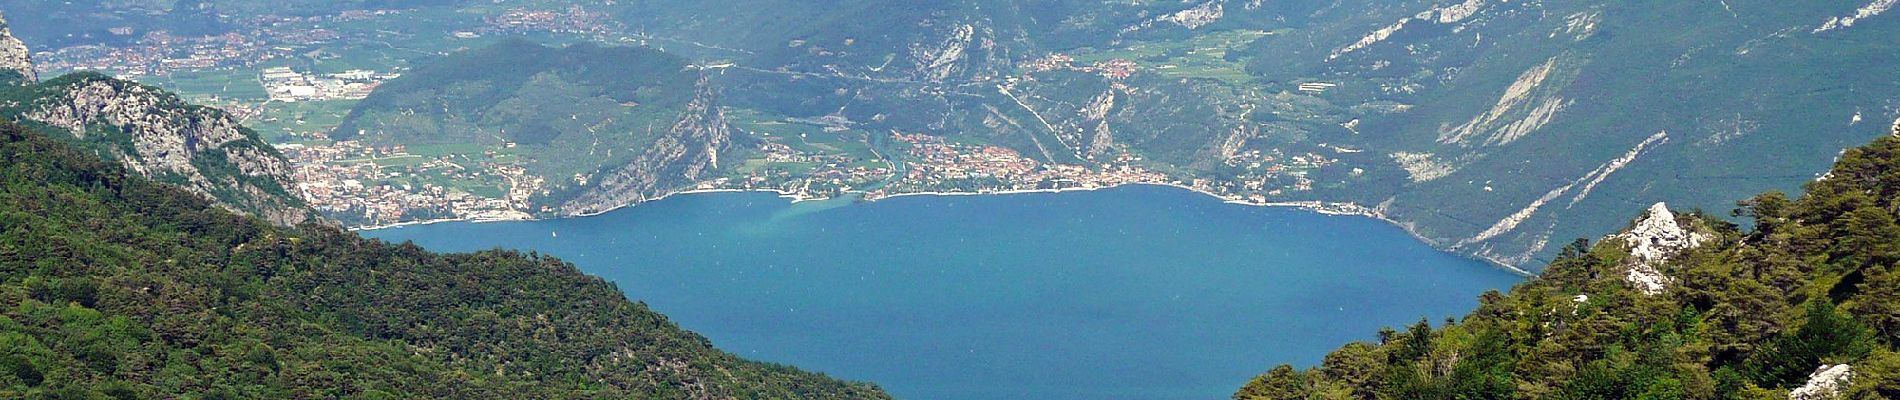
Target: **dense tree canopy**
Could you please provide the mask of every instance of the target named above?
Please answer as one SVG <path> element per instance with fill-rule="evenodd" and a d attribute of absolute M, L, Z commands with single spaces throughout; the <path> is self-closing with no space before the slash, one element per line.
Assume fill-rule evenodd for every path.
<path fill-rule="evenodd" d="M 1755 221 L 1749 230 L 1697 212 L 1681 216 L 1680 223 L 1710 238 L 1699 247 L 1679 252 L 1655 267 L 1671 280 L 1662 293 L 1645 294 L 1625 280 L 1635 262 L 1622 239 L 1608 239 L 1593 246 L 1581 240 L 1569 246 L 1541 277 L 1513 288 L 1509 294 L 1485 293 L 1479 308 L 1464 318 L 1437 326 L 1423 320 L 1403 332 L 1389 331 L 1376 343 L 1352 343 L 1334 352 L 1319 366 L 1301 372 L 1285 365 L 1252 380 L 1235 395 L 1235 399 L 1785 399 L 1823 365 L 1851 364 L 1852 375 L 1840 399 L 1900 398 L 1900 237 L 1900 138 L 1886 137 L 1843 154 L 1830 174 L 1807 185 L 1807 195 L 1791 200 L 1781 193 L 1766 193 L 1741 203 L 1735 215 Z"/>
<path fill-rule="evenodd" d="M 875 386 L 844 382 L 782 366 L 746 361 L 712 348 L 709 342 L 626 297 L 615 286 L 552 257 L 498 250 L 469 254 L 433 254 L 410 244 L 389 244 L 319 225 L 287 229 L 230 213 L 182 190 L 125 174 L 123 168 L 24 127 L 0 125 L 0 398 L 352 398 L 888 398 Z"/>

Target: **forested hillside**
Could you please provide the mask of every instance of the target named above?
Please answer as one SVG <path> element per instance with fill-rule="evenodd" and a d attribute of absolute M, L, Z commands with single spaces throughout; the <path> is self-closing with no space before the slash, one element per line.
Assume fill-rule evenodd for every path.
<path fill-rule="evenodd" d="M 412 245 L 383 243 L 324 226 L 281 228 L 219 208 L 184 190 L 127 174 L 125 168 L 18 125 L 0 125 L 0 302 L 8 305 L 0 313 L 0 398 L 306 398 L 310 399 L 481 398 L 888 398 L 875 386 L 842 382 L 788 367 L 745 361 L 713 348 L 705 338 L 683 330 L 599 278 L 583 275 L 571 265 L 550 257 L 502 251 L 447 255 L 430 253 Z"/>
<path fill-rule="evenodd" d="M 120 163 L 134 174 L 181 187 L 235 211 L 258 216 L 280 225 L 292 225 L 316 218 L 298 193 L 289 162 L 274 148 L 224 110 L 189 104 L 173 93 L 139 83 L 87 72 L 68 74 L 44 81 L 0 86 L 0 117 L 41 129 L 83 150 Z"/>
<path fill-rule="evenodd" d="M 1805 186 L 1808 193 L 1795 200 L 1773 191 L 1742 202 L 1735 215 L 1752 219 L 1753 229 L 1743 229 L 1697 211 L 1679 217 L 1659 205 L 1625 231 L 1592 245 L 1580 240 L 1566 247 L 1540 278 L 1515 287 L 1509 294 L 1486 293 L 1477 310 L 1458 321 L 1421 321 L 1404 331 L 1382 331 L 1376 343 L 1350 343 L 1327 356 L 1319 366 L 1302 371 L 1283 365 L 1253 380 L 1236 394 L 1235 399 L 1505 399 L 1872 399 L 1900 397 L 1900 224 L 1900 137 L 1889 136 L 1843 154 L 1830 174 Z"/>

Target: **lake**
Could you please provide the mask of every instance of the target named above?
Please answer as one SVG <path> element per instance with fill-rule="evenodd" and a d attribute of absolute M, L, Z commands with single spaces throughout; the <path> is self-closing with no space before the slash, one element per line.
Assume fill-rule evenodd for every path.
<path fill-rule="evenodd" d="M 554 255 L 617 283 L 625 293 L 711 340 L 720 348 L 752 359 L 789 364 L 847 379 L 876 382 L 901 399 L 1225 399 L 1253 376 L 1284 362 L 1308 368 L 1341 343 L 1375 338 L 1378 328 L 1461 315 L 1474 308 L 1482 291 L 1507 288 L 1522 278 L 1487 264 L 1433 249 L 1390 224 L 1364 217 L 1321 215 L 1307 210 L 1230 204 L 1198 193 L 1164 186 L 1127 186 L 1097 191 L 969 196 L 908 196 L 863 203 L 842 200 L 794 203 L 769 193 L 702 193 L 676 196 L 592 217 L 541 221 L 435 224 L 367 231 L 365 235 L 393 241 L 411 240 L 434 251 L 463 251 L 508 247 Z"/>

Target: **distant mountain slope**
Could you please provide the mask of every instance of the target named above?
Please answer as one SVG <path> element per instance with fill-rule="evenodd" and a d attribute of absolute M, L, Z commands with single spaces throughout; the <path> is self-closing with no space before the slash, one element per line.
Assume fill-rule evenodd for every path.
<path fill-rule="evenodd" d="M 690 185 L 717 166 L 718 156 L 731 146 L 715 89 L 707 87 L 699 72 L 682 58 L 652 49 L 578 44 L 557 49 L 523 41 L 507 41 L 493 46 L 462 52 L 426 64 L 380 87 L 355 107 L 337 130 L 337 137 L 386 145 L 471 144 L 493 149 L 507 148 L 521 156 L 520 166 L 546 183 L 529 202 L 533 212 L 581 213 L 615 208 Z"/>
<path fill-rule="evenodd" d="M 1180 175 L 1285 200 L 1351 201 L 1377 210 L 1439 246 L 1513 265 L 1536 265 L 1557 252 L 1551 241 L 1609 230 L 1622 209 L 1663 200 L 1691 207 L 1721 208 L 1729 199 L 1768 189 L 1792 190 L 1821 171 L 1839 150 L 1879 135 L 1900 113 L 1900 44 L 1900 19 L 1887 1 L 1788 2 L 1744 0 L 1701 2 L 1427 0 L 1104 2 L 962 0 L 888 6 L 794 1 L 748 1 L 747 12 L 714 12 L 671 1 L 628 1 L 623 19 L 670 48 L 740 64 L 717 79 L 729 89 L 728 103 L 793 116 L 842 115 L 862 127 L 978 138 L 1053 162 L 1078 163 L 1128 151 Z M 1296 177 L 1245 170 L 1253 151 L 1280 159 L 1310 153 L 1340 161 Z M 736 33 L 714 29 L 727 23 L 761 27 Z"/>
<path fill-rule="evenodd" d="M 9 305 L 0 317 L 0 398 L 675 398 L 682 399 L 821 398 L 889 398 L 873 386 L 841 382 L 786 367 L 745 361 L 712 348 L 705 338 L 684 331 L 606 283 L 554 258 L 503 251 L 448 255 L 366 239 L 328 227 L 280 228 L 221 210 L 191 192 L 130 175 L 129 169 L 17 124 L 0 124 L 0 297 Z"/>
<path fill-rule="evenodd" d="M 1624 230 L 1592 246 L 1581 240 L 1566 247 L 1540 278 L 1513 288 L 1509 294 L 1486 293 L 1476 311 L 1455 322 L 1421 321 L 1403 332 L 1385 330 L 1377 343 L 1351 343 L 1330 354 L 1319 366 L 1303 371 L 1283 365 L 1253 380 L 1235 394 L 1235 399 L 1493 399 L 1516 398 L 1583 399 L 1882 399 L 1900 396 L 1900 248 L 1900 134 L 1845 152 L 1827 177 L 1806 185 L 1807 194 L 1791 201 L 1779 192 L 1764 193 L 1742 203 L 1739 213 L 1754 220 L 1750 231 L 1704 214 L 1677 215 L 1660 202 Z"/>
<path fill-rule="evenodd" d="M 1878 135 L 1900 112 L 1900 43 L 1900 20 L 1888 0 L 1775 1 L 1223 0 L 1103 2 L 1094 0 L 736 1 L 621 0 L 576 3 L 587 12 L 615 16 L 600 32 L 564 38 L 646 43 L 671 55 L 639 58 L 705 66 L 701 71 L 632 74 L 627 81 L 655 83 L 656 107 L 610 110 L 623 96 L 593 91 L 615 68 L 561 70 L 564 59 L 629 57 L 633 50 L 540 50 L 513 43 L 519 54 L 477 50 L 453 57 L 469 64 L 464 72 L 502 87 L 409 85 L 393 82 L 342 133 L 370 126 L 393 131 L 452 131 L 446 136 L 386 136 L 384 143 L 444 143 L 478 131 L 481 145 L 518 141 L 535 176 L 546 178 L 526 211 L 540 214 L 608 208 L 675 189 L 706 176 L 655 175 L 714 169 L 720 146 L 684 146 L 688 153 L 633 155 L 659 144 L 661 126 L 721 126 L 684 123 L 692 93 L 721 94 L 711 104 L 775 122 L 825 120 L 858 134 L 923 133 L 1009 148 L 1047 163 L 1096 164 L 1125 157 L 1184 181 L 1268 201 L 1350 202 L 1376 211 L 1438 246 L 1512 265 L 1534 266 L 1554 255 L 1562 238 L 1610 230 L 1623 209 L 1664 200 L 1687 207 L 1722 208 L 1728 199 L 1767 189 L 1795 190 L 1842 149 Z M 48 17 L 32 22 L 106 20 L 112 24 L 62 24 L 69 30 L 122 25 L 141 33 L 169 25 L 187 36 L 210 15 L 227 22 L 269 14 L 324 14 L 352 8 L 394 7 L 474 14 L 563 9 L 570 3 L 410 0 L 298 1 L 280 6 L 228 1 L 93 0 L 60 3 L 6 2 L 10 11 Z M 490 101 L 487 105 L 382 102 L 403 92 Z M 718 130 L 667 133 L 686 145 L 721 137 Z M 599 142 L 581 131 L 613 115 Z M 472 192 L 491 194 L 503 185 L 486 181 Z M 644 156 L 652 166 L 619 171 Z M 428 25 L 446 34 L 469 26 Z M 619 188 L 591 188 L 607 180 L 626 184 Z M 580 104 L 574 111 L 544 105 Z"/>
<path fill-rule="evenodd" d="M 1882 2 L 1509 2 L 1471 1 L 1340 8 L 1322 12 L 1308 28 L 1255 42 L 1253 51 L 1284 56 L 1251 58 L 1248 70 L 1272 79 L 1320 79 L 1341 84 L 1321 97 L 1336 104 L 1404 104 L 1406 111 L 1361 114 L 1356 137 L 1338 139 L 1390 155 L 1408 174 L 1406 182 L 1388 190 L 1367 186 L 1348 196 L 1386 206 L 1391 218 L 1412 223 L 1416 233 L 1450 247 L 1510 263 L 1531 263 L 1534 256 L 1555 254 L 1550 242 L 1615 228 L 1601 223 L 1627 208 L 1665 199 L 1684 206 L 1721 208 L 1728 200 L 1766 189 L 1792 190 L 1817 175 L 1838 151 L 1884 133 L 1900 110 L 1900 45 L 1889 39 L 1900 33 L 1900 20 L 1883 14 Z"/>
<path fill-rule="evenodd" d="M 1281 2 L 1206 0 L 1165 2 L 1106 2 L 1091 0 L 935 0 L 896 3 L 870 0 L 824 1 L 798 0 L 759 0 L 743 2 L 743 12 L 734 12 L 728 3 L 683 2 L 668 0 L 633 0 L 612 6 L 629 29 L 655 38 L 672 50 L 740 61 L 768 69 L 925 82 L 952 82 L 996 80 L 1008 76 L 1015 65 L 1045 52 L 1087 46 L 1103 47 L 1127 40 L 1186 37 L 1194 32 L 1267 26 L 1280 16 L 1269 11 L 1291 8 Z M 732 26 L 745 26 L 753 29 L 728 29 Z"/>
<path fill-rule="evenodd" d="M 35 81 L 29 58 L 8 55 L 27 51 L 19 40 L 7 35 L 0 20 L 0 60 L 18 65 L 0 67 L 22 72 L 0 84 L 0 116 L 68 135 L 77 143 L 154 180 L 174 184 L 240 212 L 253 214 L 284 226 L 310 221 L 315 217 L 297 193 L 297 186 L 290 176 L 290 166 L 283 156 L 234 118 L 217 109 L 193 105 L 164 90 L 93 73 L 75 73 L 43 81 Z"/>

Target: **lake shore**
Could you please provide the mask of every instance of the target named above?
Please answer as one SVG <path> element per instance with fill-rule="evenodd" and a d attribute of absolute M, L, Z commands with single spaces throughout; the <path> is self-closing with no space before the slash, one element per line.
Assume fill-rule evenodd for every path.
<path fill-rule="evenodd" d="M 851 193 L 795 204 L 770 191 L 682 196 L 593 217 L 500 224 L 446 224 L 371 232 L 367 235 L 442 251 L 478 251 L 497 247 L 556 255 L 585 272 L 615 282 L 625 293 L 735 352 L 892 387 L 895 393 L 930 398 L 1013 398 L 1042 384 L 1023 381 L 1026 372 L 994 370 L 1000 364 L 1041 371 L 1079 357 L 1106 361 L 1062 369 L 1070 375 L 1127 379 L 1116 365 L 1164 365 L 1201 376 L 1213 384 L 1183 384 L 1179 376 L 1148 376 L 1153 393 L 1204 393 L 1219 398 L 1259 372 L 1261 358 L 1308 365 L 1341 343 L 1372 338 L 1379 327 L 1470 312 L 1478 294 L 1524 281 L 1517 275 L 1470 258 L 1432 248 L 1381 222 L 1294 210 L 1232 204 L 1197 192 L 1126 184 L 1120 188 L 982 192 L 864 202 Z M 1116 397 L 1137 392 L 1118 389 L 1055 399 Z M 938 393 L 946 376 L 969 382 Z M 1021 365 L 1031 357 L 1049 365 Z"/>
<path fill-rule="evenodd" d="M 1438 247 L 1435 242 L 1420 235 L 1404 224 L 1389 218 L 1377 210 L 1349 202 L 1297 201 L 1269 202 L 1252 201 L 1238 196 L 1221 194 L 1183 184 L 1167 182 L 1132 182 L 1105 186 L 1039 189 L 1020 189 L 970 192 L 958 191 L 928 191 L 891 194 L 873 198 L 862 198 L 868 202 L 903 197 L 928 196 L 962 196 L 1081 192 L 1096 191 L 1134 185 L 1161 186 L 1185 190 L 1214 198 L 1229 204 L 1262 207 L 1282 207 L 1302 209 L 1325 215 L 1364 217 L 1381 221 L 1399 228 L 1416 240 Z M 353 231 L 366 231 L 450 222 L 468 222 L 477 223 L 542 220 L 592 217 L 643 203 L 662 200 L 677 195 L 713 193 L 771 193 L 795 203 L 834 199 L 830 196 L 816 196 L 778 189 L 710 188 L 678 191 L 596 212 L 560 216 L 544 217 L 523 216 L 502 218 L 488 217 L 446 218 L 349 228 Z M 1525 277 L 1533 277 L 1537 274 L 1492 258 L 1459 253 L 1464 256 Z M 848 192 L 861 195 L 865 192 Z"/>

